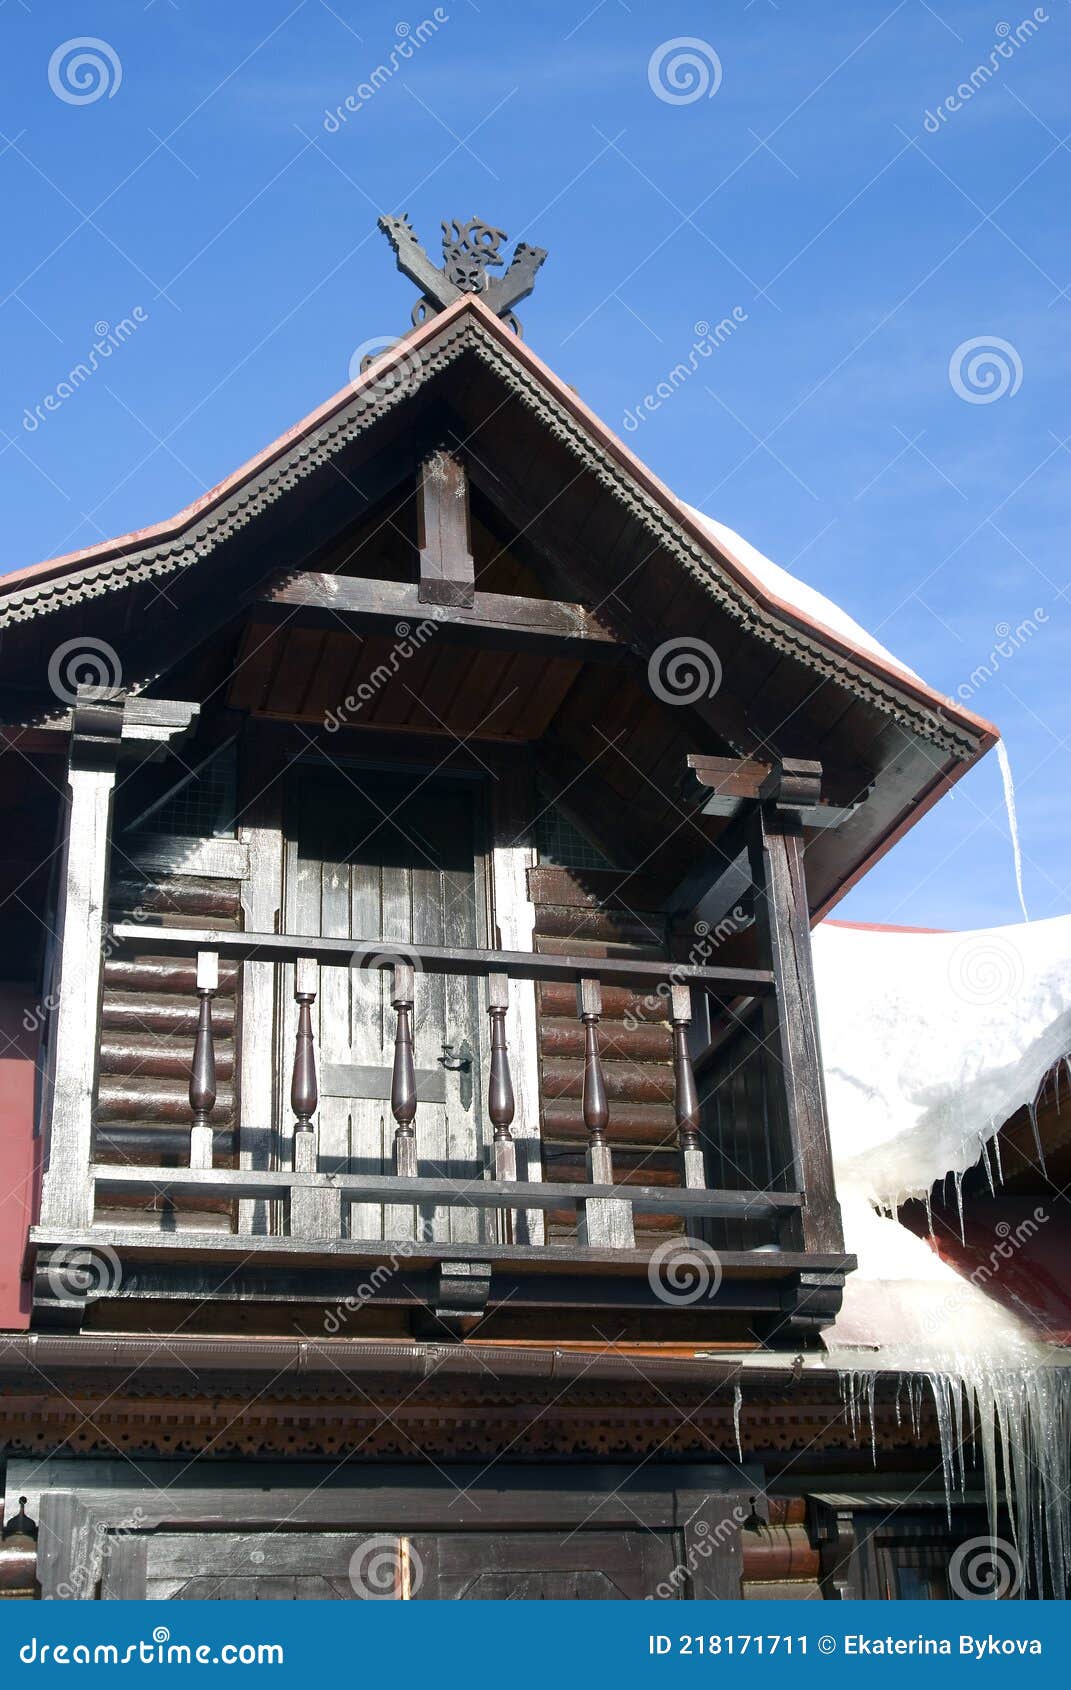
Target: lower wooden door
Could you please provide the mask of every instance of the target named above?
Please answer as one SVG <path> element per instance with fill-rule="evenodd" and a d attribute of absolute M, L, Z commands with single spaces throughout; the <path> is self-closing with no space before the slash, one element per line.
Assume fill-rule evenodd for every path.
<path fill-rule="evenodd" d="M 400 1533 L 263 1531 L 231 1532 L 163 1532 L 116 1540 L 105 1560 L 101 1594 L 105 1599 L 136 1595 L 155 1600 L 636 1600 L 679 1597 L 685 1592 L 679 1532 L 639 1529 L 620 1530 Z"/>
<path fill-rule="evenodd" d="M 452 1600 L 640 1600 L 660 1594 L 676 1596 L 678 1582 L 672 1575 L 680 1560 L 676 1532 L 628 1531 L 445 1533 L 413 1537 L 408 1545 L 409 1593 L 413 1599 Z"/>

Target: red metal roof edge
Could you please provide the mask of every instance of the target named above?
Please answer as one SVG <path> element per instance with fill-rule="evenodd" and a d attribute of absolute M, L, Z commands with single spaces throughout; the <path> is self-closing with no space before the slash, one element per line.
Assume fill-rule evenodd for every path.
<path fill-rule="evenodd" d="M 905 934 L 923 934 L 936 935 L 945 934 L 951 930 L 894 924 L 860 922 L 831 918 L 826 918 L 821 925 L 860 931 Z"/>

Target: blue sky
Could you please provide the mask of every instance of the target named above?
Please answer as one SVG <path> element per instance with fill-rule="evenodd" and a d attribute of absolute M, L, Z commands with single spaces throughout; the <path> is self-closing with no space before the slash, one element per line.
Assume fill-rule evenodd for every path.
<path fill-rule="evenodd" d="M 841 603 L 944 693 L 970 688 L 972 706 L 1002 727 L 1017 780 L 1027 902 L 1034 919 L 1071 908 L 1066 518 L 1071 490 L 1071 249 L 1065 214 L 1071 162 L 1065 140 L 1071 37 L 1069 0 L 1003 10 L 946 0 L 683 3 L 449 0 L 442 6 L 315 0 L 99 0 L 96 4 L 3 0 L 0 185 L 5 211 L 0 320 L 5 378 L 0 443 L 0 568 L 9 569 L 155 520 L 186 503 L 345 382 L 354 347 L 405 328 L 412 297 L 374 224 L 378 210 L 408 211 L 431 246 L 441 217 L 479 215 L 552 254 L 523 316 L 529 342 L 676 490 Z M 1019 919 L 997 764 L 992 756 L 846 900 L 841 915 L 957 928 Z M 623 419 L 694 346 L 697 323 L 717 322 L 738 307 L 745 319 L 696 376 L 632 431 Z M 36 411 L 102 331 L 126 317 L 139 325 L 105 365 L 56 410 Z M 324 123 L 426 18 L 435 24 L 344 122 Z M 106 90 L 68 80 L 67 42 L 93 36 Z M 968 343 L 995 341 L 995 361 L 970 375 Z M 673 82 L 681 37 L 700 43 Z"/>

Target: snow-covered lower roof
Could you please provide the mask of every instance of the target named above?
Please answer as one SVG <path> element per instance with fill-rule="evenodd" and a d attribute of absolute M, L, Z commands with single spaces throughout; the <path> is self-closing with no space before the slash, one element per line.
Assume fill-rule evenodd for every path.
<path fill-rule="evenodd" d="M 928 1192 L 935 1181 L 973 1166 L 999 1128 L 1020 1108 L 1031 1104 L 1047 1071 L 1071 1051 L 1071 916 L 1004 927 L 945 933 L 873 930 L 822 922 L 814 933 L 814 965 L 831 1134 L 839 1184 L 888 1207 Z"/>

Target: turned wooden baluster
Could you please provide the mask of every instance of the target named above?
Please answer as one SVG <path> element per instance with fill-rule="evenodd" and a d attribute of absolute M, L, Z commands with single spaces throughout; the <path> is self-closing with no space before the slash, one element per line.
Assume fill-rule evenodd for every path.
<path fill-rule="evenodd" d="M 318 991 L 318 966 L 314 958 L 297 958 L 295 965 L 294 996 L 298 1010 L 291 1092 L 291 1105 L 294 1113 L 293 1172 L 316 1176 L 318 1172 L 318 1134 L 313 1119 L 319 1102 L 312 1013 Z M 341 1233 L 340 1201 L 338 1195 L 322 1188 L 313 1180 L 309 1184 L 293 1187 L 290 1197 L 290 1231 L 292 1236 L 312 1238 L 337 1237 Z"/>
<path fill-rule="evenodd" d="M 391 1112 L 397 1124 L 394 1139 L 395 1173 L 401 1177 L 415 1177 L 417 1173 L 416 1138 L 413 1124 L 417 1108 L 417 1091 L 413 1036 L 413 1015 L 415 1000 L 415 971 L 413 965 L 397 963 L 393 966 L 392 1006 L 397 1014 L 391 1093 Z"/>
<path fill-rule="evenodd" d="M 602 1013 L 602 988 L 598 979 L 589 977 L 579 980 L 577 991 L 578 1015 L 585 1029 L 585 1046 L 582 1106 L 583 1119 L 588 1132 L 587 1161 L 589 1183 L 608 1186 L 613 1184 L 612 1152 L 606 1136 L 609 1119 L 609 1109 L 599 1047 L 598 1028 Z M 581 1227 L 581 1238 L 586 1244 L 614 1248 L 632 1248 L 634 1244 L 631 1204 L 627 1200 L 593 1199 L 585 1203 Z"/>
<path fill-rule="evenodd" d="M 495 1180 L 515 1182 L 517 1175 L 516 1145 L 512 1137 L 511 1128 L 515 1113 L 515 1098 L 510 1069 L 505 1023 L 509 1002 L 509 979 L 505 974 L 490 974 L 488 978 L 488 1011 L 490 1023 L 490 1070 L 488 1090 L 488 1114 L 493 1126 L 493 1167 Z M 514 1241 L 514 1213 L 510 1210 L 496 1211 L 497 1243 L 509 1243 Z"/>
<path fill-rule="evenodd" d="M 317 994 L 316 964 L 312 959 L 300 958 L 295 965 L 295 1001 L 299 1005 L 291 1093 L 291 1103 L 295 1118 L 295 1147 L 300 1136 L 313 1135 L 312 1117 L 319 1103 L 312 1020 L 312 1007 Z"/>
<path fill-rule="evenodd" d="M 671 984 L 671 1021 L 673 1036 L 673 1060 L 675 1087 L 675 1112 L 681 1163 L 682 1185 L 691 1188 L 704 1188 L 706 1183 L 704 1157 L 700 1141 L 700 1107 L 694 1071 L 688 1047 L 688 1032 L 692 1019 L 691 988 L 685 984 Z"/>
<path fill-rule="evenodd" d="M 199 1010 L 189 1088 L 189 1101 L 193 1116 L 190 1151 L 190 1165 L 192 1169 L 209 1169 L 213 1162 L 213 1134 L 210 1117 L 217 1098 L 214 1041 L 212 1018 L 212 1001 L 218 989 L 218 952 L 197 952 L 196 987 L 199 1000 Z"/>

